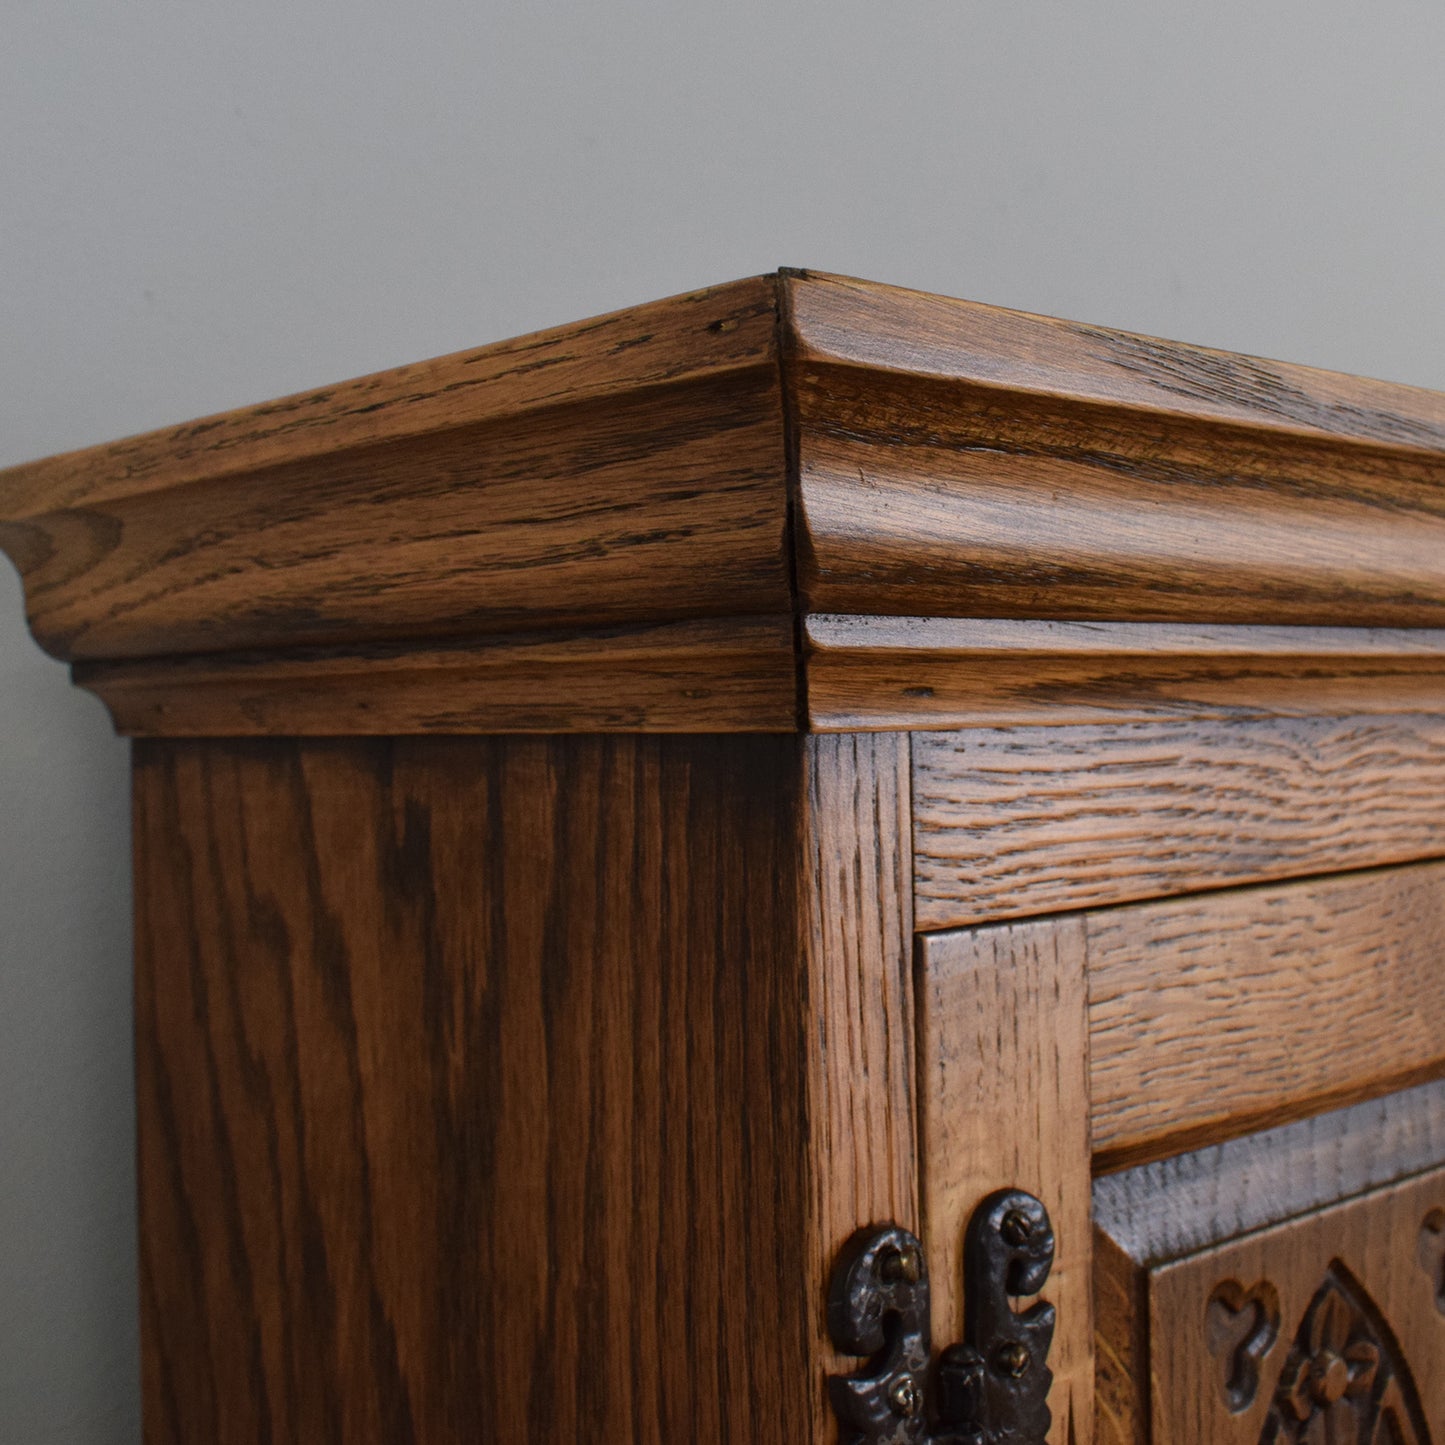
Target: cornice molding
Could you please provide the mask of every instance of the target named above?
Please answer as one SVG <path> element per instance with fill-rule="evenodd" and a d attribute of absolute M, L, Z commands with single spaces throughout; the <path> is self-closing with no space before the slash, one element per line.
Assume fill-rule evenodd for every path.
<path fill-rule="evenodd" d="M 108 702 L 122 731 L 152 735 L 661 730 L 730 731 L 937 726 L 1187 713 L 1445 710 L 1445 395 L 812 273 L 783 271 L 0 472 L 0 545 L 21 568 L 35 637 Z"/>

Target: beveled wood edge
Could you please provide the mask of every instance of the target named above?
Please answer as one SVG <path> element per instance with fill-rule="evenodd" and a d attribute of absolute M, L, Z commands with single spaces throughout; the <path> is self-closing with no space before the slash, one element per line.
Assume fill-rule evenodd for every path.
<path fill-rule="evenodd" d="M 355 447 L 774 363 L 779 355 L 779 313 L 785 359 L 972 383 L 1005 390 L 1241 424 L 1253 428 L 1437 453 L 1445 451 L 1445 393 L 1207 348 L 816 271 L 783 268 L 508 339 L 0 469 L 5 518 L 11 519 L 204 481 Z"/>
<path fill-rule="evenodd" d="M 775 276 L 763 276 L 633 308 L 606 317 L 0 472 L 0 546 L 20 568 L 33 633 L 42 647 L 125 704 L 122 728 L 159 726 L 160 671 L 178 665 L 198 695 L 174 698 L 168 712 L 194 734 L 293 731 L 281 714 L 303 694 L 288 658 L 317 665 L 347 721 L 320 720 L 303 704 L 294 731 L 579 730 L 771 731 L 796 726 L 796 698 L 779 708 L 781 686 L 770 661 L 759 676 L 754 620 L 791 609 Z M 715 630 L 672 694 L 634 655 L 577 662 L 583 704 L 570 722 L 559 648 L 583 629 L 676 627 L 742 617 L 731 646 Z M 502 691 L 522 698 L 482 696 L 459 708 L 405 695 L 399 653 L 414 649 L 420 679 L 465 635 L 495 638 L 485 657 L 491 678 L 509 657 L 523 669 Z M 674 643 L 658 639 L 651 668 L 671 666 Z M 795 648 L 788 642 L 789 693 L 797 692 Z M 608 668 L 619 671 L 614 697 L 600 692 Z M 379 691 L 370 710 L 365 697 L 369 668 Z M 281 696 L 259 696 L 269 675 Z"/>
<path fill-rule="evenodd" d="M 800 732 L 791 618 L 741 618 L 377 647 L 361 651 L 321 647 L 274 653 L 235 653 L 75 665 L 72 676 L 105 702 L 120 733 L 141 737 L 340 736 L 423 734 L 662 732 Z"/>
<path fill-rule="evenodd" d="M 923 730 L 982 726 L 1141 721 L 1164 718 L 1226 718 L 1445 711 L 1445 630 L 1181 625 L 1136 622 L 1084 623 L 998 619 L 872 617 L 817 615 L 804 618 L 808 724 L 814 730 Z"/>
<path fill-rule="evenodd" d="M 357 735 L 399 733 L 666 731 L 671 732 L 902 731 L 1175 719 L 1445 713 L 1445 630 L 1197 627 L 1141 623 L 1075 624 L 1007 620 L 812 616 L 802 620 L 804 668 L 796 668 L 794 623 L 788 618 L 729 618 L 477 638 L 408 641 L 359 649 L 312 647 L 76 664 L 72 676 L 104 700 L 120 732 L 136 736 Z"/>
<path fill-rule="evenodd" d="M 1143 623 L 1075 624 L 1007 620 L 814 616 L 803 618 L 804 669 L 796 669 L 791 618 L 729 618 L 477 638 L 407 641 L 358 649 L 317 647 L 76 664 L 73 679 L 103 698 L 120 732 L 137 736 L 328 736 L 400 733 L 905 731 L 1178 719 L 1445 713 L 1445 630 L 1195 627 Z"/>
<path fill-rule="evenodd" d="M 1445 392 L 1216 349 L 817 271 L 780 271 L 787 361 L 795 365 L 836 366 L 944 381 L 1164 415 L 1176 415 L 1263 432 L 1434 453 L 1445 449 Z"/>
<path fill-rule="evenodd" d="M 1445 1080 L 1436 1080 L 1417 1087 L 1171 1157 L 1096 1177 L 1092 1187 L 1094 1221 L 1133 1262 L 1151 1267 L 1208 1247 L 1221 1230 L 1233 1237 L 1272 1226 L 1301 1213 L 1392 1184 L 1445 1164 Z"/>
<path fill-rule="evenodd" d="M 766 274 L 693 291 L 499 342 L 381 371 L 105 443 L 0 469 L 0 522 L 205 483 L 282 464 L 507 418 L 777 364 L 776 276 Z"/>

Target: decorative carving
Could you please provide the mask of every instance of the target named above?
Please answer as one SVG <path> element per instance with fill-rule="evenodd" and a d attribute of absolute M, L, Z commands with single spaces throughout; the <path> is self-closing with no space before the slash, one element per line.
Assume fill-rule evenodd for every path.
<path fill-rule="evenodd" d="M 860 1231 L 847 1243 L 835 1267 L 828 1307 L 829 1328 L 835 1344 L 846 1353 L 873 1357 L 858 1374 L 829 1378 L 829 1395 L 848 1445 L 1043 1445 L 1052 1419 L 1045 1400 L 1053 1377 L 1046 1362 L 1055 1325 L 1054 1306 L 1040 1300 L 1023 1313 L 1014 1311 L 1010 1299 L 1038 1294 L 1052 1269 L 1055 1241 L 1047 1211 L 1036 1197 L 1014 1189 L 989 1195 L 972 1215 L 965 1242 L 965 1341 L 942 1352 L 935 1371 L 930 1372 L 929 1291 L 925 1261 L 916 1237 L 894 1225 Z"/>
<path fill-rule="evenodd" d="M 1436 1310 L 1445 1316 L 1445 1209 L 1438 1208 L 1431 1211 L 1423 1221 L 1418 1240 L 1418 1258 L 1420 1267 L 1430 1278 Z"/>
<path fill-rule="evenodd" d="M 1430 1445 L 1415 1385 L 1393 1336 L 1368 1294 L 1338 1260 L 1334 1262 L 1306 1311 L 1285 1363 L 1261 1439 L 1261 1445 Z"/>
<path fill-rule="evenodd" d="M 1260 1281 L 1247 1291 L 1237 1280 L 1221 1281 L 1207 1303 L 1205 1324 L 1207 1345 L 1217 1367 L 1217 1383 L 1223 1403 L 1234 1414 L 1247 1410 L 1257 1398 L 1262 1363 L 1278 1340 L 1280 1316 L 1278 1293 L 1267 1280 Z"/>

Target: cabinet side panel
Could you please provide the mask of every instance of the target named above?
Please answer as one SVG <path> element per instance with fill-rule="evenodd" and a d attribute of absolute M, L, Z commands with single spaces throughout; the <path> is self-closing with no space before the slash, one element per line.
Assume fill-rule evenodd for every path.
<path fill-rule="evenodd" d="M 746 1442 L 809 1438 L 811 1300 L 799 1286 L 808 1183 L 796 852 L 802 774 L 798 739 L 616 738 L 141 744 L 136 753 L 139 1103 L 146 1431 L 150 1445 L 522 1441 Z"/>

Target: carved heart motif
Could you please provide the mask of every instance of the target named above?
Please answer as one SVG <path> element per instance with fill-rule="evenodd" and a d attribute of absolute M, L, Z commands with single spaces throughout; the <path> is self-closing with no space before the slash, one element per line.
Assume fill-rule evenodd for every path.
<path fill-rule="evenodd" d="M 1216 1286 L 1207 1304 L 1205 1324 L 1207 1345 L 1216 1367 L 1216 1381 L 1224 1404 L 1234 1414 L 1250 1408 L 1258 1394 L 1261 1365 L 1278 1339 L 1280 1322 L 1279 1298 L 1276 1289 L 1265 1279 L 1246 1290 L 1238 1280 L 1229 1279 Z"/>
<path fill-rule="evenodd" d="M 1430 1278 L 1437 1311 L 1445 1316 L 1445 1210 L 1435 1209 L 1428 1214 L 1421 1226 L 1418 1245 L 1418 1258 L 1420 1266 Z"/>

